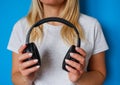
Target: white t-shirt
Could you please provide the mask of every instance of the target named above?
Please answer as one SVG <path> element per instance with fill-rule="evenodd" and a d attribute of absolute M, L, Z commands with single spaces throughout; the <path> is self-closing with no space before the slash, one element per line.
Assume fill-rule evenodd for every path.
<path fill-rule="evenodd" d="M 62 63 L 66 53 L 68 51 L 69 47 L 63 41 L 60 34 L 60 29 L 61 31 L 62 26 L 55 26 L 45 23 L 44 25 L 43 23 L 43 28 L 44 36 L 42 42 L 37 44 L 38 49 L 41 56 L 42 64 L 40 70 L 37 75 L 37 79 L 35 81 L 35 85 L 75 85 L 69 80 L 68 76 L 68 73 L 62 69 Z M 83 29 L 85 33 L 86 41 L 82 41 L 81 44 L 81 48 L 82 48 L 87 52 L 86 61 L 86 65 L 85 70 L 87 70 L 87 68 L 91 55 L 96 54 L 103 51 L 107 50 L 108 48 L 107 44 L 105 39 L 100 25 L 98 21 L 95 19 L 86 15 L 82 14 L 80 16 L 79 22 Z M 28 23 L 26 18 L 23 18 L 17 22 L 14 27 L 12 32 L 8 46 L 8 49 L 14 52 L 18 53 L 18 51 L 19 47 L 23 44 L 25 44 L 26 36 L 27 33 L 29 29 Z"/>

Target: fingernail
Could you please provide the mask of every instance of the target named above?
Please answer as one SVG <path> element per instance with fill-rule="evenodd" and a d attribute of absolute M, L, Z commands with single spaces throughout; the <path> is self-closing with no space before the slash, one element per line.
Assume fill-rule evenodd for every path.
<path fill-rule="evenodd" d="M 23 44 L 22 47 L 23 45 L 23 47 L 27 45 Z"/>
<path fill-rule="evenodd" d="M 40 68 L 40 66 L 36 66 L 36 68 Z"/>
<path fill-rule="evenodd" d="M 65 62 L 69 62 L 69 60 L 67 59 L 65 59 Z"/>
<path fill-rule="evenodd" d="M 76 51 L 77 50 L 80 48 L 76 47 Z"/>
<path fill-rule="evenodd" d="M 75 54 L 71 53 L 70 52 L 70 56 L 73 56 Z"/>
<path fill-rule="evenodd" d="M 67 65 L 64 67 L 69 68 Z"/>
<path fill-rule="evenodd" d="M 38 62 L 38 59 L 35 59 L 34 61 L 35 63 Z"/>
<path fill-rule="evenodd" d="M 32 53 L 27 54 L 30 56 L 32 56 Z"/>

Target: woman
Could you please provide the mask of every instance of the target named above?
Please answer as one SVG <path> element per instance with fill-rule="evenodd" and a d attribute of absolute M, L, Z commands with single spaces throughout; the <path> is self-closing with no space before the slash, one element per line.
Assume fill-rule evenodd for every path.
<path fill-rule="evenodd" d="M 97 20 L 93 18 L 86 15 L 82 14 L 79 13 L 79 5 L 78 7 L 79 0 L 32 0 L 32 6 L 30 11 L 28 15 L 17 22 L 14 27 L 8 46 L 8 50 L 9 48 L 13 53 L 12 52 L 13 59 L 12 76 L 12 80 L 15 85 L 32 85 L 33 83 L 36 85 L 102 85 L 104 81 L 106 76 L 105 57 L 105 52 L 108 48 L 101 28 L 100 25 Z M 62 24 L 57 22 L 52 22 L 46 23 L 39 27 L 38 27 L 32 31 L 30 40 L 36 43 L 40 53 L 42 61 L 42 65 L 40 66 L 35 66 L 30 68 L 26 68 L 33 65 L 37 63 L 38 61 L 37 59 L 24 62 L 22 62 L 33 55 L 30 53 L 22 53 L 26 46 L 25 43 L 26 35 L 31 25 L 41 19 L 48 17 L 58 17 L 63 18 L 69 21 L 74 24 L 77 28 L 80 34 L 80 37 L 82 41 L 81 43 L 81 47 L 76 47 L 76 51 L 80 53 L 81 55 L 74 53 L 69 54 L 75 59 L 79 61 L 79 63 L 70 60 L 66 60 L 66 63 L 70 65 L 76 69 L 74 69 L 66 65 L 66 68 L 69 72 L 62 70 L 61 65 L 67 50 L 68 50 L 69 46 L 77 43 L 75 42 L 77 37 L 73 30 Z"/>

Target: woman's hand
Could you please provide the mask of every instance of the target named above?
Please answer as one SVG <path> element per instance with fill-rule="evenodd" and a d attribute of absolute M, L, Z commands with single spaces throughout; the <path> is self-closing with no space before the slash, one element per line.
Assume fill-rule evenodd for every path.
<path fill-rule="evenodd" d="M 19 52 L 20 56 L 18 58 L 19 63 L 19 67 L 18 67 L 20 72 L 23 77 L 24 81 L 30 84 L 32 84 L 32 82 L 33 82 L 35 78 L 35 74 L 39 68 L 41 66 L 36 66 L 32 67 L 29 66 L 31 66 L 35 65 L 38 61 L 37 59 L 26 61 L 25 60 L 31 57 L 32 57 L 32 53 L 23 53 L 25 54 L 22 53 L 26 46 L 27 45 L 24 45 L 20 47 Z M 27 68 L 29 67 L 30 67 L 30 68 Z"/>
<path fill-rule="evenodd" d="M 85 68 L 85 57 L 86 57 L 86 52 L 82 49 L 78 47 L 76 47 L 76 51 L 79 52 L 81 55 L 75 53 L 70 53 L 70 55 L 73 58 L 79 61 L 79 63 L 73 61 L 72 60 L 65 60 L 68 65 L 66 65 L 66 69 L 69 71 L 68 75 L 69 75 L 69 78 L 74 83 L 76 83 L 79 80 L 82 74 L 84 73 L 84 68 Z M 70 65 L 69 67 L 68 65 Z M 72 66 L 71 68 L 70 66 Z M 73 67 L 73 68 L 72 68 Z M 75 69 L 74 69 L 75 68 Z"/>

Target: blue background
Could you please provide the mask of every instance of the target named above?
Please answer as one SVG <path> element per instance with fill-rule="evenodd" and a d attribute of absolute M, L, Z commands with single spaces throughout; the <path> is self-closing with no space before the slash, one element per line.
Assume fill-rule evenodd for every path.
<path fill-rule="evenodd" d="M 120 85 L 120 54 L 119 56 L 120 50 L 120 29 L 120 4 L 119 6 L 120 0 L 81 0 L 80 6 L 81 10 L 81 12 L 91 16 L 97 18 L 101 24 L 107 41 L 110 49 L 107 52 L 106 57 L 107 73 L 107 77 L 105 82 L 104 85 Z M 11 75 L 12 61 L 11 52 L 6 49 L 13 26 L 16 22 L 17 21 L 24 16 L 26 16 L 30 7 L 31 0 L 0 0 L 1 5 L 0 6 L 0 85 L 13 85 L 11 81 Z"/>

